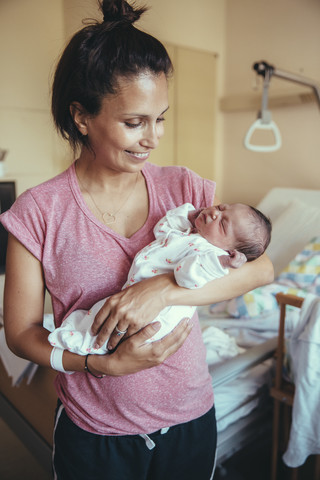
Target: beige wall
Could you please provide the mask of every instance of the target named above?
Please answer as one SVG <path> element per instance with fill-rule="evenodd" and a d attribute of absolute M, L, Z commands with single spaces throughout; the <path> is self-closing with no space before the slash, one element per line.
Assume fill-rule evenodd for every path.
<path fill-rule="evenodd" d="M 226 67 L 224 96 L 242 94 L 242 100 L 251 93 L 255 78 L 252 65 L 255 61 L 266 60 L 280 69 L 290 71 L 320 81 L 320 58 L 319 54 L 320 40 L 320 2 L 316 0 L 247 0 L 227 0 L 226 47 Z M 320 120 L 319 109 L 316 102 L 304 105 L 280 107 L 271 109 L 273 119 L 280 129 L 283 145 L 281 149 L 272 153 L 257 153 L 246 150 L 243 146 L 243 139 L 247 130 L 257 117 L 257 110 L 223 113 L 224 118 L 223 195 L 225 201 L 245 201 L 255 204 L 271 188 L 277 186 L 298 187 L 319 189 L 320 185 Z M 298 87 L 289 82 L 273 78 L 269 90 L 270 96 L 280 91 L 286 93 Z M 300 87 L 305 92 L 311 92 L 308 88 Z"/>
<path fill-rule="evenodd" d="M 0 85 L 0 148 L 6 148 L 9 152 L 6 161 L 7 177 L 17 181 L 18 194 L 28 187 L 49 178 L 61 169 L 60 161 L 62 157 L 57 151 L 59 145 L 52 126 L 49 109 L 49 91 L 50 77 L 55 59 L 61 48 L 64 36 L 64 31 L 62 11 L 62 0 L 5 0 L 0 2 L 0 60 L 1 64 Z"/>
<path fill-rule="evenodd" d="M 67 166 L 71 157 L 70 152 L 58 138 L 53 129 L 50 114 L 49 100 L 51 79 L 56 60 L 67 38 L 82 26 L 82 18 L 97 16 L 97 0 L 0 0 L 0 59 L 1 63 L 0 114 L 0 147 L 10 150 L 6 160 L 7 178 L 18 180 L 18 194 L 28 187 L 53 176 Z M 223 74 L 224 24 L 225 0 L 200 0 L 196 2 L 188 0 L 146 0 L 147 5 L 151 7 L 140 23 L 141 27 L 168 42 L 218 53 L 218 81 L 221 87 Z M 222 135 L 218 135 L 215 150 L 215 157 L 218 158 Z M 218 173 L 218 165 L 213 169 Z M 221 123 L 215 127 L 217 132 Z"/>
<path fill-rule="evenodd" d="M 167 42 L 217 53 L 218 97 L 251 94 L 254 77 L 251 63 L 264 58 L 280 68 L 320 80 L 320 58 L 318 52 L 320 41 L 320 4 L 318 0 L 241 0 L 145 0 L 151 8 L 139 23 L 141 27 Z M 49 87 L 54 64 L 66 38 L 81 26 L 82 18 L 97 15 L 96 0 L 0 0 L 0 59 L 1 63 L 0 114 L 0 148 L 8 148 L 7 166 L 9 175 L 19 180 L 19 190 L 50 177 L 64 168 L 70 160 L 70 154 L 57 138 L 52 127 L 49 109 Z M 272 114 L 282 133 L 283 147 L 277 152 L 269 154 L 252 153 L 244 149 L 242 142 L 247 129 L 256 118 L 257 111 L 221 112 L 218 116 L 215 131 L 216 142 L 214 171 L 220 197 L 228 201 L 239 200 L 255 203 L 273 186 L 298 186 L 308 188 L 319 188 L 319 112 L 316 105 L 310 104 L 272 109 Z M 292 87 L 289 83 L 274 79 L 271 83 L 270 93 L 278 89 L 286 91 Z"/>
<path fill-rule="evenodd" d="M 211 52 L 216 54 L 217 90 L 219 98 L 222 91 L 224 80 L 225 45 L 226 5 L 225 0 L 160 0 L 148 0 L 147 4 L 151 7 L 142 19 L 140 23 L 141 27 L 163 40 L 173 44 L 185 46 Z M 213 134 L 215 139 L 215 145 L 213 165 L 209 170 L 213 170 L 215 179 L 219 185 L 222 183 L 222 154 L 223 142 L 222 121 L 220 113 L 218 112 Z"/>

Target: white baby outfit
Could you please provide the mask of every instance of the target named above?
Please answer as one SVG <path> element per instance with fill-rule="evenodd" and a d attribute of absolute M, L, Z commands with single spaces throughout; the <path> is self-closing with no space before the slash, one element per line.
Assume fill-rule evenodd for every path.
<path fill-rule="evenodd" d="M 154 229 L 155 241 L 143 248 L 135 257 L 128 275 L 128 279 L 123 288 L 126 288 L 144 279 L 157 275 L 174 271 L 175 280 L 179 286 L 191 289 L 200 288 L 210 281 L 228 274 L 229 270 L 222 267 L 218 257 L 224 255 L 228 255 L 226 251 L 211 244 L 200 235 L 191 233 L 192 225 L 188 219 L 188 213 L 195 209 L 189 202 L 169 211 L 156 225 Z M 83 310 L 76 310 L 64 319 L 62 325 L 51 333 L 48 338 L 51 345 L 69 350 L 80 355 L 87 355 L 88 353 L 105 354 L 107 350 L 107 342 L 98 349 L 94 349 L 95 337 L 91 334 L 90 329 L 95 316 L 107 299 L 103 299 L 95 304 L 89 311 Z M 160 312 L 154 321 L 160 321 L 162 328 L 148 341 L 156 341 L 171 332 L 181 319 L 187 317 L 191 318 L 195 311 L 196 307 L 190 306 L 168 306 Z"/>

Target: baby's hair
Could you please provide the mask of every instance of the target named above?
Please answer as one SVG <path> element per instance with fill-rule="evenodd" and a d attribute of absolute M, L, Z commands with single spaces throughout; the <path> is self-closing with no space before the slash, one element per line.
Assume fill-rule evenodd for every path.
<path fill-rule="evenodd" d="M 85 26 L 74 35 L 65 49 L 58 63 L 53 81 L 51 110 L 55 124 L 62 137 L 68 140 L 75 152 L 77 146 L 85 145 L 90 148 L 88 138 L 80 133 L 74 122 L 69 108 L 73 102 L 78 102 L 89 115 L 96 116 L 100 113 L 103 98 L 107 95 L 116 94 L 118 86 L 117 82 L 119 77 L 125 77 L 129 78 L 144 73 L 151 73 L 157 75 L 164 73 L 167 78 L 173 73 L 173 67 L 169 56 L 163 44 L 152 36 L 132 26 L 148 8 L 144 7 L 138 8 L 123 0 L 104 0 L 98 2 L 103 15 L 103 22 L 93 21 Z"/>
<path fill-rule="evenodd" d="M 248 262 L 255 260 L 263 254 L 267 248 L 270 242 L 271 238 L 272 225 L 270 219 L 264 215 L 261 211 L 251 206 L 247 206 L 249 207 L 256 226 L 255 232 L 255 236 L 240 241 L 236 246 L 236 250 L 242 253 L 246 256 Z"/>

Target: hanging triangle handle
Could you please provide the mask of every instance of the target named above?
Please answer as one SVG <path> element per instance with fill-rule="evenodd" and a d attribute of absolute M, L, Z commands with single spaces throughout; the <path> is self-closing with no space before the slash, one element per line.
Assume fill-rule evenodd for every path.
<path fill-rule="evenodd" d="M 245 137 L 244 142 L 244 146 L 249 150 L 257 152 L 272 152 L 276 151 L 281 148 L 282 143 L 281 136 L 280 132 L 275 122 L 270 119 L 268 123 L 264 122 L 262 118 L 258 118 L 251 126 L 248 131 Z M 253 133 L 258 130 L 268 130 L 272 132 L 274 136 L 274 140 L 275 140 L 274 144 L 268 145 L 260 145 L 252 144 L 251 140 Z"/>

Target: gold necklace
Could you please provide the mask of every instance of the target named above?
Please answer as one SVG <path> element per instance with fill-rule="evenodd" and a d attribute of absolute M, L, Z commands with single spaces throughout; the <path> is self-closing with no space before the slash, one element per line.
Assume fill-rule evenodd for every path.
<path fill-rule="evenodd" d="M 101 216 L 103 221 L 107 226 L 116 222 L 116 216 L 125 205 L 133 193 L 135 189 L 137 182 L 139 174 L 139 172 L 137 172 L 135 182 L 132 189 L 122 205 L 121 205 L 119 209 L 112 213 L 107 211 L 102 211 L 98 206 L 95 201 L 93 197 L 81 181 L 79 175 L 77 174 L 78 179 L 81 186 L 86 192 L 89 196 L 93 204 Z"/>

